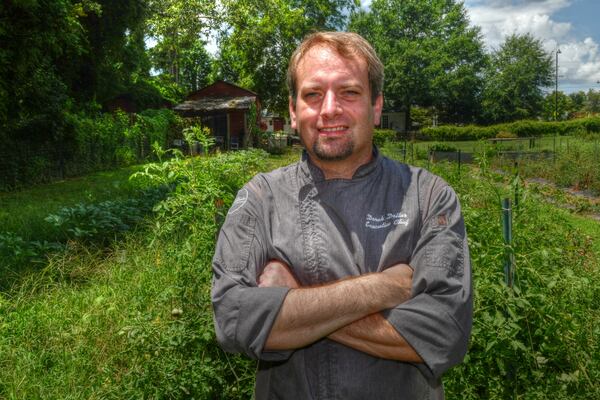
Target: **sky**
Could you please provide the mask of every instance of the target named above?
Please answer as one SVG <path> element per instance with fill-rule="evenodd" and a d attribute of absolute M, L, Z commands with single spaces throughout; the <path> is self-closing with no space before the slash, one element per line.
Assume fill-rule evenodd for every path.
<path fill-rule="evenodd" d="M 600 22 L 600 0 L 465 0 L 464 3 L 472 25 L 480 26 L 484 43 L 489 50 L 497 49 L 507 36 L 514 33 L 519 34 L 529 33 L 542 42 L 545 50 L 550 53 L 555 61 L 555 51 L 559 47 L 558 68 L 559 72 L 558 87 L 559 91 L 570 93 L 581 90 L 585 91 L 589 89 L 600 90 Z M 363 7 L 367 7 L 372 0 L 362 0 Z"/>

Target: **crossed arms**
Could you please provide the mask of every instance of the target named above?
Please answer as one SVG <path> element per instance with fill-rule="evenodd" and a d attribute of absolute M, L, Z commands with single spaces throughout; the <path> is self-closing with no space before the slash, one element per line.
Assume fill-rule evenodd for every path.
<path fill-rule="evenodd" d="M 379 312 L 385 309 L 391 308 L 409 299 L 412 281 L 412 268 L 405 264 L 397 264 L 383 271 L 337 281 L 326 285 L 315 287 L 301 287 L 287 266 L 279 261 L 269 261 L 258 279 L 258 287 L 286 287 L 291 289 L 287 295 L 271 329 L 265 345 L 266 351 L 287 350 L 303 347 L 325 337 L 377 357 L 410 362 L 424 362 L 421 358 L 402 336 L 397 331 Z"/>

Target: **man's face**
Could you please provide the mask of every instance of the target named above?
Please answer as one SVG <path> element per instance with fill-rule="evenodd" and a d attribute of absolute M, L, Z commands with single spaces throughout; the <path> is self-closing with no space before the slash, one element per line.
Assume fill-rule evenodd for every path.
<path fill-rule="evenodd" d="M 295 105 L 290 98 L 291 127 L 299 131 L 302 140 L 311 158 L 318 162 L 340 162 L 357 167 L 371 158 L 373 126 L 379 123 L 383 100 L 381 94 L 372 105 L 366 61 L 356 58 L 343 58 L 333 49 L 323 46 L 315 46 L 308 51 L 301 60 L 297 69 L 297 97 Z"/>

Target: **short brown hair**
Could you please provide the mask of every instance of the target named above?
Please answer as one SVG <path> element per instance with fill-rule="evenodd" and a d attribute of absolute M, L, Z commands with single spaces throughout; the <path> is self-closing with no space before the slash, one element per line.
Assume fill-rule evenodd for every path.
<path fill-rule="evenodd" d="M 287 72 L 287 84 L 290 95 L 295 104 L 297 96 L 297 69 L 300 62 L 307 52 L 312 48 L 316 46 L 321 45 L 331 48 L 344 58 L 361 58 L 366 62 L 372 102 L 374 104 L 377 98 L 382 92 L 383 88 L 384 72 L 383 65 L 372 46 L 361 36 L 355 33 L 349 32 L 317 32 L 308 35 L 296 49 L 291 56 Z"/>

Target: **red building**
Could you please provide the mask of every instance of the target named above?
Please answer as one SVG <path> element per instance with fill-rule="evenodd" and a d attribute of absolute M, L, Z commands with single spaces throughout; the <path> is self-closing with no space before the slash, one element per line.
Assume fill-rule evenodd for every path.
<path fill-rule="evenodd" d="M 236 149 L 244 147 L 251 142 L 249 124 L 249 113 L 253 103 L 256 107 L 256 117 L 260 116 L 260 102 L 256 93 L 223 81 L 219 81 L 189 94 L 183 103 L 176 105 L 173 109 L 181 116 L 187 118 L 198 118 L 203 126 L 208 127 L 215 139 L 217 146 L 224 150 L 229 149 Z"/>

